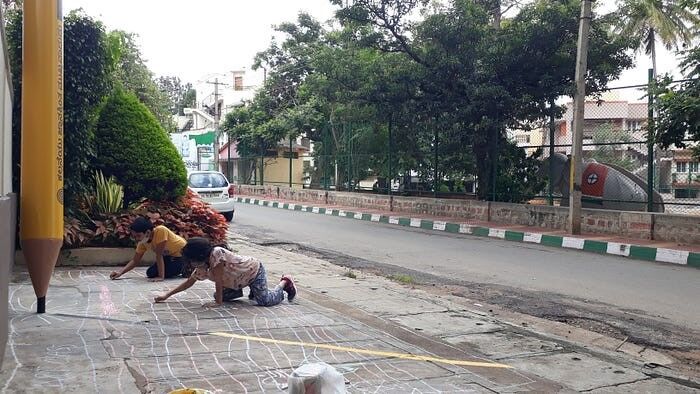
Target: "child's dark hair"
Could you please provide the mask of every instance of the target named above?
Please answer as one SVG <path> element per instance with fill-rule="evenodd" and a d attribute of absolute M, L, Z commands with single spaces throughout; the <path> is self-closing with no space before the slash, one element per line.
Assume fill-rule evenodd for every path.
<path fill-rule="evenodd" d="M 186 244 L 182 250 L 182 255 L 187 259 L 191 261 L 202 262 L 208 262 L 209 257 L 213 249 L 213 247 L 209 239 L 200 237 L 195 237 L 188 239 Z"/>
<path fill-rule="evenodd" d="M 137 233 L 145 233 L 145 232 L 153 229 L 154 227 L 151 221 L 148 219 L 144 217 L 139 217 L 134 220 L 130 226 L 131 230 Z"/>

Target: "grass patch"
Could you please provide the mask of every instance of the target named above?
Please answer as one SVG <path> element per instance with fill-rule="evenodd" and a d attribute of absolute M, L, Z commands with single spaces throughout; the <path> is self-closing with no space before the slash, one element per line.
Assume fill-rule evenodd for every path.
<path fill-rule="evenodd" d="M 398 275 L 393 275 L 389 276 L 389 279 L 398 282 L 405 284 L 415 284 L 416 282 L 414 278 L 408 275 L 400 274 L 396 274 Z"/>
<path fill-rule="evenodd" d="M 353 271 L 349 270 L 344 273 L 344 276 L 352 279 L 356 279 L 357 277 L 357 276 Z"/>

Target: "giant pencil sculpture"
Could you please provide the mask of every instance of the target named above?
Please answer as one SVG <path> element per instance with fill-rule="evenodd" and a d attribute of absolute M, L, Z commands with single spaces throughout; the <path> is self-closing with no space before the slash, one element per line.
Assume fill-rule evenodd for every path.
<path fill-rule="evenodd" d="M 59 0 L 24 0 L 22 86 L 21 184 L 20 197 L 21 210 L 20 235 L 22 248 L 37 300 L 37 313 L 44 313 L 47 290 L 63 240 L 63 36 L 62 11 Z"/>

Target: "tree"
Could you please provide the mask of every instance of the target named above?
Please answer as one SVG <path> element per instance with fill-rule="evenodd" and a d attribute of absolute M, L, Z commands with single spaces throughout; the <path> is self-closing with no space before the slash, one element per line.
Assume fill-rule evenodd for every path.
<path fill-rule="evenodd" d="M 610 123 L 596 128 L 593 133 L 593 144 L 596 144 L 595 150 L 592 151 L 590 157 L 598 162 L 606 164 L 612 164 L 623 168 L 632 172 L 639 168 L 639 163 L 625 155 L 626 148 L 622 145 L 611 145 L 611 143 L 632 142 L 633 138 L 627 131 L 616 131 Z"/>
<path fill-rule="evenodd" d="M 64 20 L 64 73 L 65 77 L 64 104 L 65 181 L 64 185 L 66 202 L 71 206 L 75 199 L 86 191 L 91 183 L 93 172 L 90 166 L 94 156 L 94 136 L 93 131 L 98 113 L 98 107 L 111 89 L 111 73 L 114 67 L 114 61 L 107 45 L 105 31 L 102 23 L 86 15 L 79 10 L 68 14 Z"/>
<path fill-rule="evenodd" d="M 651 57 L 654 77 L 657 69 L 656 44 L 658 39 L 668 50 L 677 49 L 680 42 L 683 46 L 690 44 L 697 33 L 697 28 L 700 18 L 681 0 L 623 0 L 619 8 L 618 14 L 621 20 L 617 30 L 620 35 L 639 39 L 643 46 L 646 54 Z"/>
<path fill-rule="evenodd" d="M 114 176 L 119 184 L 125 185 L 125 205 L 143 198 L 155 200 L 173 200 L 184 195 L 187 185 L 186 169 L 178 152 L 166 133 L 148 109 L 133 93 L 117 88 L 108 99 L 101 112 L 96 129 L 96 144 L 97 148 L 96 167 L 108 177 Z"/>
<path fill-rule="evenodd" d="M 7 40 L 7 47 L 12 79 L 13 95 L 12 110 L 13 114 L 12 119 L 12 148 L 13 166 L 12 170 L 13 176 L 13 190 L 20 190 L 21 132 L 22 72 L 22 15 L 21 8 L 17 10 L 9 10 L 5 16 L 7 20 L 6 28 Z"/>
<path fill-rule="evenodd" d="M 65 176 L 64 180 L 65 202 L 68 211 L 76 207 L 76 198 L 89 188 L 92 183 L 90 164 L 94 156 L 94 138 L 93 131 L 99 106 L 111 87 L 111 73 L 114 67 L 114 55 L 108 45 L 104 28 L 102 23 L 86 15 L 80 9 L 69 13 L 64 20 L 64 116 Z M 7 34 L 8 52 L 13 76 L 13 154 L 17 167 L 13 169 L 14 186 L 19 190 L 19 174 L 21 131 L 22 25 L 22 13 L 20 9 L 10 11 L 8 15 Z"/>
<path fill-rule="evenodd" d="M 675 86 L 671 84 L 671 77 L 664 77 L 656 93 L 658 97 L 655 104 L 658 114 L 656 126 L 657 134 L 657 141 L 665 148 L 674 145 L 683 148 L 688 145 L 688 139 L 695 142 L 700 142 L 700 48 L 695 48 L 686 52 L 681 67 L 687 80 Z M 700 146 L 696 145 L 694 149 L 695 156 L 700 157 Z"/>
<path fill-rule="evenodd" d="M 171 110 L 174 106 L 166 92 L 162 91 L 154 80 L 153 73 L 149 70 L 136 42 L 137 35 L 118 30 L 109 33 L 109 39 L 118 49 L 119 55 L 116 69 L 114 75 L 116 85 L 120 86 L 126 90 L 134 93 L 156 118 L 162 127 L 169 133 L 175 131 L 176 125 L 171 114 Z"/>
<path fill-rule="evenodd" d="M 405 20 L 414 11 L 392 0 L 358 0 L 338 14 L 342 18 L 371 25 L 386 32 L 374 46 L 380 50 L 402 53 L 423 68 L 424 77 L 418 84 L 419 90 L 416 95 L 423 102 L 437 102 L 433 116 L 448 118 L 463 131 L 462 143 L 472 148 L 479 178 L 479 194 L 483 199 L 490 195 L 495 172 L 510 170 L 502 167 L 498 154 L 499 146 L 506 146 L 505 131 L 547 116 L 549 100 L 571 93 L 575 64 L 576 28 L 580 10 L 578 1 L 538 1 L 523 8 L 516 17 L 503 21 L 496 29 L 487 9 L 471 1 L 453 0 L 443 10 L 427 15 L 421 23 L 410 23 Z M 608 32 L 611 20 L 604 18 L 595 20 L 592 28 L 590 65 L 587 81 L 593 91 L 599 90 L 633 63 L 626 51 L 631 46 L 627 39 L 611 36 Z"/>
<path fill-rule="evenodd" d="M 169 112 L 173 115 L 184 115 L 184 108 L 193 108 L 196 103 L 196 92 L 191 83 L 187 83 L 183 85 L 179 77 L 171 76 L 161 76 L 156 80 L 159 90 L 165 93 L 169 98 L 172 105 Z"/>
<path fill-rule="evenodd" d="M 287 40 L 278 45 L 275 41 L 260 57 L 270 72 L 270 79 L 247 109 L 247 116 L 236 117 L 238 142 L 255 150 L 256 143 L 277 142 L 278 138 L 304 131 L 315 141 L 317 155 L 336 159 L 338 173 L 337 186 L 370 174 L 391 177 L 416 173 L 424 180 L 479 176 L 479 196 L 487 199 L 504 178 L 517 179 L 530 168 L 529 158 L 513 155 L 506 139 L 506 129 L 525 127 L 550 115 L 549 101 L 571 93 L 574 74 L 579 3 L 575 0 L 539 1 L 522 8 L 518 15 L 493 26 L 494 15 L 478 1 L 454 0 L 429 7 L 424 0 L 356 0 L 333 2 L 347 5 L 336 14 L 341 28 L 317 33 L 310 21 L 301 19 L 295 24 L 284 24 Z M 595 21 L 592 30 L 591 68 L 586 79 L 590 89 L 599 92 L 624 69 L 631 66 L 630 40 L 609 34 L 611 18 L 600 18 Z M 505 187 L 523 198 L 532 194 Z M 416 11 L 421 11 L 422 20 L 415 19 Z M 327 167 L 328 160 L 317 160 Z M 436 148 L 440 159 L 434 160 Z"/>

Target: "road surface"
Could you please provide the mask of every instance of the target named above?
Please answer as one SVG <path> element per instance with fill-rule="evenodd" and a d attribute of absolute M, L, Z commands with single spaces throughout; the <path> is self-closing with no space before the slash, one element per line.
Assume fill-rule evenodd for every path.
<path fill-rule="evenodd" d="M 616 315 L 620 320 L 638 320 L 648 318 L 655 322 L 643 329 L 650 335 L 666 336 L 667 325 L 685 329 L 697 339 L 700 335 L 700 270 L 692 268 L 540 246 L 506 241 L 427 231 L 390 225 L 242 204 L 238 204 L 232 230 L 261 240 L 296 243 L 369 261 L 416 271 L 451 280 L 456 278 L 475 284 L 480 284 L 485 291 L 491 285 L 529 294 L 531 300 L 540 298 L 538 305 L 531 305 L 535 315 L 550 316 L 572 313 L 572 304 L 585 309 L 588 303 L 603 305 L 598 311 L 608 309 L 598 320 L 604 322 L 612 318 L 606 314 Z M 551 311 L 535 310 L 546 306 L 548 302 L 558 298 L 572 301 Z M 684 331 L 671 329 L 675 334 Z"/>

